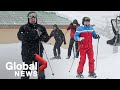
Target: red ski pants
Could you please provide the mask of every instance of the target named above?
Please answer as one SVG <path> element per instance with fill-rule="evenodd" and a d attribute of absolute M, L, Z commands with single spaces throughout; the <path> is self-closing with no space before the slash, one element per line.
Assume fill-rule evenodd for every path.
<path fill-rule="evenodd" d="M 94 72 L 94 53 L 93 48 L 89 48 L 91 49 L 80 49 L 80 61 L 78 67 L 77 72 L 83 72 L 84 65 L 86 60 L 86 54 L 87 54 L 89 61 L 89 72 Z"/>

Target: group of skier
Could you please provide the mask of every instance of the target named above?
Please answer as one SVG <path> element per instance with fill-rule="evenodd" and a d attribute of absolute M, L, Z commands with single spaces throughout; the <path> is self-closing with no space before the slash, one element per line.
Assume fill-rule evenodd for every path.
<path fill-rule="evenodd" d="M 66 44 L 65 36 L 63 32 L 59 28 L 56 24 L 54 25 L 53 26 L 53 31 L 52 31 L 49 36 L 46 29 L 44 26 L 37 23 L 37 16 L 36 12 L 29 12 L 27 16 L 28 18 L 28 23 L 24 25 L 21 26 L 19 30 L 17 35 L 19 40 L 22 41 L 22 49 L 21 53 L 23 62 L 24 62 L 29 65 L 30 64 L 34 61 L 34 62 L 38 62 L 35 58 L 35 56 L 33 55 L 37 54 L 43 57 L 44 46 L 43 46 L 42 42 L 46 42 L 45 43 L 49 41 L 51 37 L 54 37 L 55 41 L 55 44 L 53 49 L 54 57 L 50 59 L 61 59 L 61 52 L 60 48 L 63 42 Z M 67 30 L 70 30 L 70 40 L 69 44 L 67 58 L 65 59 L 70 59 L 71 54 L 74 43 L 75 43 L 75 48 L 74 53 L 75 51 L 75 57 L 78 58 L 79 56 L 79 51 L 80 53 L 80 60 L 77 71 L 77 76 L 81 78 L 83 78 L 84 77 L 82 73 L 83 73 L 83 70 L 86 59 L 86 54 L 88 55 L 89 63 L 89 76 L 94 77 L 95 79 L 96 75 L 94 71 L 94 54 L 92 42 L 92 37 L 95 39 L 99 39 L 100 37 L 95 31 L 91 25 L 90 24 L 90 18 L 88 17 L 84 17 L 82 21 L 82 24 L 84 25 L 80 25 L 76 19 L 71 23 L 68 25 Z M 43 70 L 42 72 L 38 70 L 38 79 L 45 79 L 45 74 Z M 25 77 L 21 77 L 21 79 L 29 79 L 29 77 L 25 75 Z M 38 66 L 41 66 L 41 63 L 39 63 Z M 27 70 L 25 71 L 29 71 L 31 70 Z"/>

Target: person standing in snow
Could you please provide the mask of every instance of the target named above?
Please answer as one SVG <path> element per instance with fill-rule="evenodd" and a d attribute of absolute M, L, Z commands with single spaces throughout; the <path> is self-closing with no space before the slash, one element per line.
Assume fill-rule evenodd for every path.
<path fill-rule="evenodd" d="M 38 63 L 40 62 L 36 62 L 38 61 L 36 60 L 34 55 L 35 53 L 41 56 L 42 58 L 43 56 L 43 51 L 44 49 L 42 44 L 41 41 L 46 42 L 49 40 L 49 37 L 45 27 L 37 23 L 37 16 L 36 12 L 29 12 L 27 16 L 28 18 L 28 23 L 24 25 L 21 26 L 17 34 L 18 39 L 21 41 L 22 41 L 22 49 L 21 53 L 22 57 L 22 61 L 29 65 L 29 63 L 30 65 L 33 61 Z M 38 79 L 45 79 L 45 76 L 44 71 L 39 71 L 39 69 L 36 71 L 40 72 L 38 74 Z M 24 77 L 21 77 L 21 79 L 29 79 L 29 76 L 26 75 L 26 72 Z M 38 67 L 41 66 L 41 62 L 39 65 Z M 26 71 L 31 71 L 29 70 L 23 70 Z"/>
<path fill-rule="evenodd" d="M 67 30 L 68 30 L 72 31 L 70 33 L 70 40 L 68 50 L 68 57 L 65 59 L 69 59 L 71 55 L 71 53 L 73 46 L 73 45 L 75 41 L 76 54 L 76 58 L 80 57 L 79 56 L 78 46 L 78 42 L 74 40 L 74 35 L 76 31 L 76 28 L 81 25 L 77 23 L 79 22 L 75 19 L 74 21 L 73 19 L 73 24 L 72 22 L 69 26 L 68 24 Z"/>
<path fill-rule="evenodd" d="M 50 59 L 61 59 L 61 55 L 60 57 L 61 52 L 60 48 L 63 42 L 64 42 L 65 45 L 66 43 L 65 36 L 64 35 L 62 31 L 63 30 L 60 30 L 56 24 L 54 26 L 53 24 L 53 29 L 55 29 L 51 32 L 50 37 L 50 38 L 54 36 L 55 42 L 54 48 L 53 49 L 54 57 Z M 58 50 L 58 54 L 57 52 Z M 56 52 L 56 50 L 57 50 L 57 51 Z"/>
<path fill-rule="evenodd" d="M 94 54 L 92 42 L 92 36 L 94 39 L 98 39 L 101 37 L 97 34 L 96 34 L 95 30 L 93 28 L 90 24 L 90 18 L 88 17 L 84 17 L 82 20 L 82 22 L 83 26 L 81 26 L 76 29 L 76 34 L 75 32 L 74 38 L 77 42 L 78 41 L 79 48 L 80 54 L 80 60 L 79 65 L 77 71 L 77 76 L 83 78 L 85 77 L 82 75 L 84 66 L 86 59 L 86 54 L 87 54 L 89 61 L 89 77 L 93 77 L 95 78 L 97 77 L 94 71 Z"/>

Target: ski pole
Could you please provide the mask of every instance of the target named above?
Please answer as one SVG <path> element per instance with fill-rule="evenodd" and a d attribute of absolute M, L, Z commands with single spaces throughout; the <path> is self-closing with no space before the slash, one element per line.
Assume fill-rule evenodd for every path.
<path fill-rule="evenodd" d="M 39 77 L 40 72 L 39 69 L 40 63 L 38 61 L 37 65 L 38 65 L 37 69 L 38 67 L 38 79 Z M 41 32 L 39 31 L 39 27 L 37 30 L 35 29 L 37 32 L 37 33 L 40 38 Z M 41 56 L 40 53 L 40 49 L 41 45 L 40 47 L 41 41 L 39 41 L 39 56 Z M 33 27 L 35 28 L 35 26 Z"/>
<path fill-rule="evenodd" d="M 74 51 L 74 47 L 73 45 L 73 50 L 74 58 L 71 66 L 69 72 L 71 71 L 73 64 L 75 60 L 75 55 Z"/>
<path fill-rule="evenodd" d="M 99 48 L 98 50 L 99 44 L 99 39 L 98 37 L 97 49 L 96 61 L 96 65 L 95 70 L 97 69 L 97 62 L 98 52 Z"/>
<path fill-rule="evenodd" d="M 75 53 L 75 49 L 73 44 L 73 50 L 74 60 L 76 56 Z"/>
<path fill-rule="evenodd" d="M 38 68 L 37 66 L 38 70 L 38 79 L 39 77 L 39 72 L 40 74 L 39 67 L 40 63 L 38 61 Z M 39 57 L 40 55 L 40 40 L 39 42 Z"/>
<path fill-rule="evenodd" d="M 44 51 L 49 64 L 53 77 L 54 75 L 51 65 L 46 52 L 44 47 Z"/>

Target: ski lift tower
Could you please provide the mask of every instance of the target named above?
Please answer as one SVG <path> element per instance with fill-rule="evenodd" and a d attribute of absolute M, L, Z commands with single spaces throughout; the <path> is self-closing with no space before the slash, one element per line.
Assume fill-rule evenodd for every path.
<path fill-rule="evenodd" d="M 111 16 L 103 16 L 104 19 L 105 17 L 106 25 L 106 30 L 108 30 L 110 21 L 109 22 L 109 18 L 113 17 Z M 114 46 L 113 44 L 113 53 L 118 53 L 118 46 Z"/>

